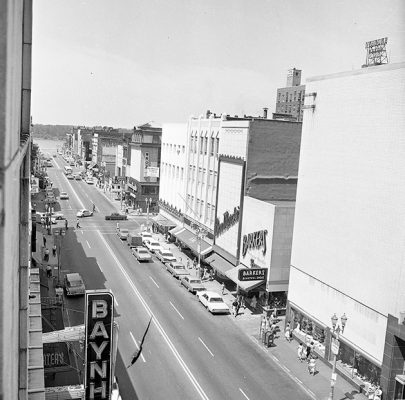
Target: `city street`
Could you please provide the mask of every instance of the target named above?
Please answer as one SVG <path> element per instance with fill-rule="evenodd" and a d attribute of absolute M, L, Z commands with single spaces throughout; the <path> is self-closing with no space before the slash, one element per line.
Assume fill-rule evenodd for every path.
<path fill-rule="evenodd" d="M 295 399 L 311 398 L 295 383 L 263 352 L 237 328 L 230 315 L 212 315 L 168 273 L 162 264 L 154 258 L 152 263 L 137 263 L 125 241 L 121 241 L 116 234 L 116 221 L 107 221 L 103 218 L 116 210 L 100 189 L 83 181 L 69 180 L 63 174 L 64 160 L 59 156 L 53 160 L 54 166 L 47 171 L 54 187 L 69 194 L 69 200 L 60 200 L 61 210 L 69 221 L 68 233 L 63 240 L 61 256 L 62 276 L 69 272 L 78 272 L 83 276 L 87 289 L 111 289 L 115 297 L 116 321 L 119 325 L 117 374 L 123 399 L 174 399 L 178 398 L 191 399 Z M 66 299 L 67 321 L 71 326 L 83 323 L 84 298 Z M 146 216 L 129 216 L 128 221 L 119 221 L 120 226 L 138 232 L 146 221 Z M 152 323 L 144 343 L 142 355 L 134 365 L 126 369 L 141 339 L 151 316 Z M 80 219 L 81 228 L 76 229 L 76 212 L 82 208 L 91 209 L 93 203 L 97 206 L 94 216 Z"/>

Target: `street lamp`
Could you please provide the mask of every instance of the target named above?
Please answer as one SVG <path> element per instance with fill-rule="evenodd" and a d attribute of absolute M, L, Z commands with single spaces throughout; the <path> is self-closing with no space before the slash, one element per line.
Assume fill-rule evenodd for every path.
<path fill-rule="evenodd" d="M 146 198 L 147 211 L 147 231 L 149 231 L 149 207 L 150 207 L 152 202 L 152 198 Z"/>
<path fill-rule="evenodd" d="M 201 242 L 202 240 L 207 234 L 206 230 L 205 230 L 201 227 L 197 225 L 194 225 L 194 227 L 196 234 L 197 242 L 198 262 L 197 270 L 200 271 L 201 251 Z"/>
<path fill-rule="evenodd" d="M 333 400 L 334 396 L 334 388 L 336 381 L 337 376 L 336 372 L 336 367 L 337 357 L 339 350 L 339 335 L 341 331 L 342 335 L 348 319 L 345 313 L 340 317 L 341 323 L 341 327 L 338 323 L 338 318 L 335 313 L 331 318 L 332 328 L 331 335 L 332 333 L 331 344 L 331 348 L 333 355 L 333 364 L 331 380 L 330 394 L 329 395 L 328 400 Z"/>
<path fill-rule="evenodd" d="M 60 285 L 60 265 L 61 243 L 62 239 L 65 234 L 66 233 L 64 229 L 60 228 L 60 229 L 55 231 L 54 234 L 54 235 L 59 237 L 58 242 L 57 256 L 58 264 L 57 262 L 58 276 L 58 285 Z"/>

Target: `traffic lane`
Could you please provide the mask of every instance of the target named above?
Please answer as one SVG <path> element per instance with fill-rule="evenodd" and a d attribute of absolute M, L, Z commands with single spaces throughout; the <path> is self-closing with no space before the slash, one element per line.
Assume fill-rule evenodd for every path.
<path fill-rule="evenodd" d="M 230 317 L 211 316 L 194 297 L 185 290 L 180 289 L 178 282 L 167 273 L 169 280 L 162 276 L 163 266 L 156 263 L 149 265 L 147 272 L 159 288 L 151 286 L 147 277 L 135 273 L 145 271 L 138 268 L 132 268 L 129 273 L 134 281 L 138 282 L 146 296 L 148 296 L 152 308 L 163 322 L 168 332 L 173 332 L 175 344 L 180 347 L 188 342 L 199 352 L 198 359 L 202 360 L 205 356 L 208 362 L 211 361 L 211 353 L 215 354 L 215 362 L 207 366 L 207 370 L 212 370 L 213 366 L 217 365 L 216 372 L 208 378 L 207 385 L 215 385 L 215 393 L 228 394 L 235 390 L 235 386 L 241 384 L 240 375 L 245 376 L 245 390 L 253 393 L 257 396 L 271 393 L 279 383 L 282 387 L 282 392 L 278 393 L 276 398 L 285 399 L 293 398 L 300 389 L 279 367 L 237 328 Z M 255 371 L 259 363 L 261 372 Z M 116 254 L 120 251 L 118 246 L 114 250 Z M 180 320 L 176 319 L 177 313 L 181 315 Z M 173 317 L 165 318 L 168 314 Z M 167 305 L 174 307 L 174 311 Z M 117 239 L 112 241 L 117 243 Z M 130 262 L 125 264 L 130 266 Z M 191 321 L 187 326 L 187 321 Z M 301 398 L 306 398 L 304 394 Z M 229 369 L 230 364 L 233 368 Z"/>
<path fill-rule="evenodd" d="M 141 358 L 128 371 L 139 395 L 143 398 L 163 399 L 168 398 L 199 398 L 201 395 L 196 396 L 196 390 L 191 378 L 185 377 L 184 372 L 187 368 L 184 364 L 161 327 L 157 321 L 153 320 L 142 353 L 146 359 L 145 363 Z M 119 351 L 125 362 L 129 363 L 132 356 L 137 349 L 135 341 L 142 338 L 149 319 L 148 309 L 138 301 L 132 285 L 122 274 L 118 274 L 111 266 L 115 258 L 106 246 L 100 246 L 97 251 L 100 260 L 99 265 L 106 280 L 106 287 L 111 288 L 116 298 L 116 306 L 119 311 L 117 319 L 120 325 L 119 342 Z M 97 239 L 93 236 L 88 238 L 91 242 L 92 246 L 96 247 Z M 160 378 L 156 381 L 151 382 L 151 376 Z M 151 396 L 151 385 L 154 387 Z M 178 365 L 176 368 L 176 360 Z"/>

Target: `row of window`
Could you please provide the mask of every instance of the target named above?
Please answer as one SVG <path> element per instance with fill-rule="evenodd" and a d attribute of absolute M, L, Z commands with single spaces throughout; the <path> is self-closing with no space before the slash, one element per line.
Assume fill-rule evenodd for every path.
<path fill-rule="evenodd" d="M 162 150 L 166 150 L 164 151 L 175 153 L 175 152 L 180 153 L 181 151 L 184 155 L 185 151 L 185 145 L 179 145 L 168 143 L 163 143 L 162 146 Z"/>
<path fill-rule="evenodd" d="M 209 174 L 207 176 L 207 172 L 206 168 L 198 167 L 191 165 L 189 165 L 189 181 L 192 182 L 196 181 L 196 179 L 199 184 L 204 184 L 206 181 L 209 187 L 213 186 L 214 188 L 216 187 L 217 179 L 217 171 L 209 170 Z"/>
<path fill-rule="evenodd" d="M 165 176 L 169 178 L 174 178 L 182 180 L 184 179 L 184 169 L 185 168 L 166 163 L 162 163 L 161 166 L 161 172 L 162 176 Z"/>
<path fill-rule="evenodd" d="M 190 142 L 190 153 L 195 153 L 199 152 L 202 155 L 207 155 L 208 150 L 210 155 L 211 156 L 217 156 L 219 147 L 219 138 L 211 136 L 209 139 L 206 135 L 205 137 L 199 136 L 192 134 Z"/>
<path fill-rule="evenodd" d="M 304 97 L 305 91 L 299 91 L 298 94 L 298 98 L 297 95 L 297 91 L 294 91 L 294 93 L 290 92 L 285 92 L 285 96 L 283 92 L 278 92 L 278 102 L 290 102 L 301 101 L 303 104 L 304 100 Z"/>
<path fill-rule="evenodd" d="M 204 200 L 196 199 L 192 196 L 188 194 L 187 197 L 187 204 L 196 214 L 200 219 L 204 217 L 204 223 L 214 224 L 215 214 L 215 206 L 209 203 L 205 203 Z"/>

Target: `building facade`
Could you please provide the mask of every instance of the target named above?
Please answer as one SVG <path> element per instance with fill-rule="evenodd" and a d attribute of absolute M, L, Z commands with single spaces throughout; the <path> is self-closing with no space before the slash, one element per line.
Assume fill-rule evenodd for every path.
<path fill-rule="evenodd" d="M 286 87 L 277 89 L 276 108 L 276 113 L 273 114 L 273 118 L 278 119 L 283 119 L 302 122 L 305 91 L 305 85 L 301 85 L 301 70 L 293 68 L 288 71 Z"/>
<path fill-rule="evenodd" d="M 401 184 L 405 171 L 404 111 L 405 105 L 405 63 L 381 66 L 308 79 L 306 91 L 312 94 L 306 99 L 291 264 L 288 315 L 301 335 L 312 335 L 317 351 L 328 362 L 332 362 L 330 326 L 332 315 L 348 317 L 344 332 L 340 337 L 340 347 L 337 356 L 337 371 L 358 386 L 381 385 L 386 399 L 404 398 L 405 336 L 405 276 L 403 239 L 405 235 L 405 215 L 402 205 L 405 201 L 405 185 Z"/>
<path fill-rule="evenodd" d="M 39 286 L 39 271 L 31 265 L 30 237 L 31 233 L 30 208 L 30 174 L 31 124 L 30 117 L 31 81 L 32 0 L 8 0 L 0 3 L 1 24 L 0 29 L 1 42 L 0 49 L 0 134 L 1 141 L 0 155 L 0 317 L 0 399 L 44 399 L 44 385 L 42 347 L 42 337 L 36 333 L 42 331 L 40 312 L 41 300 Z"/>

